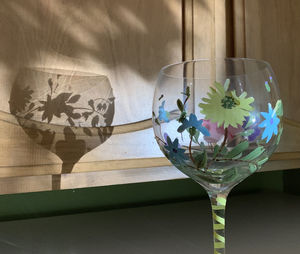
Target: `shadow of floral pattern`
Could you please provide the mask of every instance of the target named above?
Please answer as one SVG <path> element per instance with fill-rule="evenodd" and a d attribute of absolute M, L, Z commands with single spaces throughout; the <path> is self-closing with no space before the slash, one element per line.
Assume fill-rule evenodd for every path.
<path fill-rule="evenodd" d="M 113 130 L 112 123 L 115 110 L 114 102 L 115 100 L 111 90 L 108 98 L 101 98 L 95 94 L 95 98 L 82 98 L 82 96 L 69 90 L 61 92 L 60 85 L 60 79 L 61 75 L 57 74 L 55 79 L 51 75 L 47 80 L 47 84 L 45 84 L 48 88 L 42 98 L 35 98 L 35 90 L 28 86 L 24 86 L 22 81 L 18 80 L 13 87 L 9 102 L 11 113 L 16 116 L 17 120 L 28 136 L 38 144 L 56 154 L 62 161 L 62 173 L 70 173 L 75 165 L 83 155 L 105 142 L 112 134 Z M 66 123 L 63 125 L 57 124 L 57 119 L 61 120 Z"/>

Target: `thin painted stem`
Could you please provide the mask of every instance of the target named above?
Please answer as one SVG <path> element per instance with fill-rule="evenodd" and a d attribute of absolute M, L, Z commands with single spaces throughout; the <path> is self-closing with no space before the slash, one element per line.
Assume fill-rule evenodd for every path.
<path fill-rule="evenodd" d="M 216 159 L 219 155 L 223 148 L 225 147 L 228 136 L 228 128 L 225 128 L 224 138 L 222 143 L 220 147 L 218 152 L 217 153 L 214 157 L 213 160 L 208 163 L 207 167 L 209 168 L 210 166 L 213 162 L 214 161 L 216 161 Z"/>
<path fill-rule="evenodd" d="M 209 193 L 209 195 L 211 203 L 212 210 L 213 224 L 213 232 L 214 250 L 214 254 L 225 254 L 225 210 L 227 197 L 228 193 L 219 193 L 217 194 L 213 193 Z"/>
<path fill-rule="evenodd" d="M 228 128 L 225 128 L 225 130 L 224 139 L 222 143 L 219 151 L 221 151 L 224 147 L 226 143 L 228 136 Z"/>
<path fill-rule="evenodd" d="M 192 135 L 190 140 L 189 147 L 189 154 L 190 158 L 194 165 L 196 165 L 196 163 L 192 155 L 192 150 L 191 149 L 193 137 Z"/>

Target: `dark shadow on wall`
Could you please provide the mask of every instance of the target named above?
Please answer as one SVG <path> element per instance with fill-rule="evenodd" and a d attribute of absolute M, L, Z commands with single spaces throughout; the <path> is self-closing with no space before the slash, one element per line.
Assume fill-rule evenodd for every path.
<path fill-rule="evenodd" d="M 20 71 L 13 86 L 9 101 L 11 114 L 15 116 L 20 125 L 31 140 L 42 147 L 56 154 L 62 160 L 62 174 L 71 173 L 74 166 L 85 154 L 104 143 L 112 134 L 113 126 L 111 126 L 114 116 L 114 98 L 112 89 L 109 81 L 106 76 L 86 74 L 78 72 L 76 73 L 52 69 L 26 68 Z M 60 189 L 61 179 L 59 176 L 53 178 L 53 189 Z"/>

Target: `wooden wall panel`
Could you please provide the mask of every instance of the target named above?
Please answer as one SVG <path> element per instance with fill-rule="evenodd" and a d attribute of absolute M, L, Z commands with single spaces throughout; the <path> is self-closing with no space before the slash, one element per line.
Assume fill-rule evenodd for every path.
<path fill-rule="evenodd" d="M 182 59 L 182 8 L 181 0 L 156 0 L 152 1 L 142 0 L 100 0 L 74 0 L 70 1 L 50 0 L 3 0 L 0 4 L 0 31 L 2 35 L 0 43 L 0 59 L 1 65 L 0 78 L 1 110 L 8 111 L 8 101 L 10 89 L 19 67 L 26 66 L 41 66 L 86 71 L 108 76 L 116 98 L 116 110 L 114 120 L 115 125 L 129 123 L 144 120 L 151 117 L 152 96 L 146 96 L 153 93 L 154 84 L 160 68 L 165 65 Z"/>
<path fill-rule="evenodd" d="M 116 98 L 116 111 L 113 123 L 115 127 L 112 137 L 99 147 L 85 155 L 76 165 L 73 172 L 106 171 L 128 169 L 143 175 L 147 168 L 169 166 L 169 162 L 163 157 L 153 138 L 150 118 L 154 85 L 159 70 L 163 65 L 178 61 L 197 58 L 213 58 L 217 56 L 224 56 L 225 16 L 225 0 L 156 0 L 152 1 L 142 0 L 120 0 L 114 1 L 78 0 L 70 1 L 48 0 L 5 0 L 0 2 L 0 32 L 4 36 L 0 43 L 0 92 L 2 99 L 0 103 L 1 117 L 0 132 L 1 147 L 0 160 L 0 177 L 21 177 L 40 176 L 45 184 L 46 175 L 61 174 L 61 160 L 48 150 L 42 149 L 27 137 L 14 118 L 8 115 L 8 100 L 11 88 L 20 67 L 33 66 L 58 68 L 92 72 L 108 76 Z M 217 74 L 214 67 L 212 75 Z M 4 193 L 14 191 L 10 188 Z M 171 178 L 176 175 L 172 174 L 166 178 Z"/>
<path fill-rule="evenodd" d="M 277 165 L 283 169 L 296 168 L 300 167 L 299 159 L 300 143 L 299 137 L 300 133 L 300 101 L 298 97 L 300 93 L 300 86 L 298 85 L 300 80 L 300 74 L 296 67 L 300 64 L 300 36 L 299 32 L 300 26 L 300 20 L 299 16 L 300 6 L 300 2 L 296 0 L 288 0 L 284 1 L 278 0 L 233 0 L 233 26 L 234 32 L 233 40 L 235 57 L 246 57 L 266 60 L 270 63 L 275 73 L 278 80 L 284 107 L 284 129 L 280 144 L 274 156 L 278 161 Z M 288 164 L 288 159 L 293 165 Z"/>
<path fill-rule="evenodd" d="M 155 142 L 151 126 L 152 96 L 156 79 L 160 68 L 164 65 L 182 60 L 182 0 L 118 0 L 114 1 L 106 0 L 74 0 L 70 1 L 50 0 L 3 0 L 0 4 L 0 32 L 2 36 L 0 42 L 0 141 L 0 177 L 31 175 L 60 174 L 61 161 L 57 156 L 35 144 L 24 132 L 13 117 L 8 116 L 10 94 L 12 86 L 20 68 L 27 66 L 65 69 L 90 72 L 107 76 L 110 81 L 115 98 L 115 113 L 112 125 L 116 126 L 110 139 L 100 146 L 84 156 L 81 160 L 82 165 L 93 162 L 109 161 L 100 168 L 112 169 L 111 162 L 118 161 L 157 157 L 161 158 L 162 154 Z M 88 168 L 84 166 L 75 167 L 74 172 L 96 170 L 90 163 Z M 142 165 L 138 162 L 136 167 Z"/>
<path fill-rule="evenodd" d="M 235 56 L 244 57 L 262 58 L 271 62 L 280 81 L 286 116 L 294 120 L 298 120 L 299 103 L 297 99 L 299 74 L 295 69 L 300 58 L 298 46 L 299 34 L 296 32 L 300 22 L 297 13 L 300 7 L 298 1 L 260 0 L 156 0 L 152 1 L 142 0 L 87 0 L 62 1 L 56 0 L 3 0 L 0 4 L 0 30 L 2 37 L 0 41 L 0 94 L 3 99 L 0 102 L 0 174 L 1 186 L 0 193 L 8 193 L 39 190 L 48 190 L 52 188 L 51 175 L 61 174 L 61 161 L 56 155 L 40 147 L 28 138 L 12 116 L 8 114 L 8 100 L 11 88 L 20 67 L 25 66 L 38 66 L 73 69 L 107 75 L 112 85 L 116 100 L 115 128 L 112 137 L 99 147 L 85 155 L 74 167 L 73 173 L 62 177 L 61 188 L 72 188 L 145 181 L 150 180 L 164 180 L 183 176 L 170 167 L 170 163 L 162 155 L 153 138 L 150 118 L 152 95 L 157 74 L 163 65 L 184 60 L 204 58 L 221 58 L 226 56 L 226 49 L 233 47 Z M 300 125 L 291 120 L 287 120 L 279 152 L 274 154 L 263 170 L 271 170 L 298 167 L 300 159 L 299 135 L 290 135 L 299 132 Z M 233 8 L 233 27 L 226 27 L 228 15 L 227 7 Z M 212 60 L 211 76 L 213 80 L 218 77 L 219 69 Z M 228 31 L 232 31 L 233 39 L 228 41 Z"/>
<path fill-rule="evenodd" d="M 300 86 L 298 84 L 300 80 L 300 74 L 297 68 L 300 63 L 300 35 L 299 31 L 300 27 L 300 18 L 299 14 L 300 8 L 300 2 L 296 0 L 288 0 L 284 1 L 278 0 L 235 0 L 235 26 L 236 30 L 235 35 L 236 56 L 242 56 L 252 58 L 263 59 L 271 63 L 280 85 L 281 96 L 283 100 L 285 117 L 297 121 L 300 119 L 300 101 L 298 97 L 300 93 Z"/>

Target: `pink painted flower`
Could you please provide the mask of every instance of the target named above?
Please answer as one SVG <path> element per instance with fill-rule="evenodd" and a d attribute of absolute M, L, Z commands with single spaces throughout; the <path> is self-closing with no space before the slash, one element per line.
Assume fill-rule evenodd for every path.
<path fill-rule="evenodd" d="M 202 126 L 203 126 L 209 131 L 210 135 L 211 136 L 204 136 L 205 141 L 209 143 L 217 143 L 224 135 L 224 129 L 221 125 L 221 127 L 217 127 L 217 123 L 214 123 L 209 120 L 203 120 Z"/>
<path fill-rule="evenodd" d="M 230 125 L 228 127 L 228 142 L 230 142 L 240 133 L 244 131 L 244 128 L 240 125 L 239 124 L 237 128 L 235 128 Z"/>

